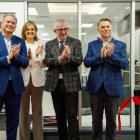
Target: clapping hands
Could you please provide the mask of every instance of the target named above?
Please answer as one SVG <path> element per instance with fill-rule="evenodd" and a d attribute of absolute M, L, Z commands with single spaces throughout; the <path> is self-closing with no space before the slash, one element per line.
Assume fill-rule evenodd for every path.
<path fill-rule="evenodd" d="M 103 58 L 107 57 L 111 57 L 114 51 L 115 45 L 112 43 L 107 43 L 101 50 L 101 57 Z"/>
<path fill-rule="evenodd" d="M 36 50 L 35 53 L 36 56 L 38 57 L 39 54 L 42 53 L 43 49 L 43 44 L 39 44 L 39 45 Z"/>
<path fill-rule="evenodd" d="M 35 55 L 37 58 L 39 54 L 42 53 L 43 49 L 43 44 L 39 44 L 36 50 L 35 51 Z M 28 51 L 27 55 L 28 53 L 28 58 L 31 59 L 32 59 L 33 55 L 31 49 L 29 47 Z"/>
<path fill-rule="evenodd" d="M 63 61 L 68 59 L 70 55 L 71 51 L 68 45 L 65 45 L 62 53 L 59 57 L 60 60 Z"/>
<path fill-rule="evenodd" d="M 18 44 L 16 44 L 12 46 L 10 50 L 9 57 L 10 60 L 17 57 L 19 55 L 20 49 L 20 44 L 16 45 Z"/>

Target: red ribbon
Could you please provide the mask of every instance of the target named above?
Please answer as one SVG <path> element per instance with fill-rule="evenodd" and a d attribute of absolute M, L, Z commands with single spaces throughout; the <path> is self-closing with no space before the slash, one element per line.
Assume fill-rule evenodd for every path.
<path fill-rule="evenodd" d="M 118 113 L 118 140 L 120 140 L 121 126 L 121 121 L 120 114 L 127 105 L 132 101 L 137 105 L 140 105 L 140 96 L 134 96 L 124 101 L 120 106 Z"/>

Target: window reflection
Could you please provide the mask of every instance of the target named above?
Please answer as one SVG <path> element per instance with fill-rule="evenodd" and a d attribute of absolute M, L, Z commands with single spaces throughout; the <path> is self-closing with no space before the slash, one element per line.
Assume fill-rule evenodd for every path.
<path fill-rule="evenodd" d="M 77 38 L 77 4 L 75 3 L 29 3 L 28 6 L 28 19 L 33 20 L 35 21 L 38 26 L 38 35 L 40 40 L 45 42 L 54 38 L 55 36 L 54 32 L 53 31 L 53 26 L 55 21 L 59 18 L 65 18 L 68 23 L 70 27 L 69 31 L 70 35 Z M 30 10 L 31 9 L 33 10 Z"/>

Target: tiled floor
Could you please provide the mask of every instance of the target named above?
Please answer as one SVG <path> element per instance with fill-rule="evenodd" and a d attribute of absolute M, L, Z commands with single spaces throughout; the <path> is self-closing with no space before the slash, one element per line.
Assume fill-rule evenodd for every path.
<path fill-rule="evenodd" d="M 5 133 L 5 131 L 0 131 L 0 140 L 6 140 Z"/>

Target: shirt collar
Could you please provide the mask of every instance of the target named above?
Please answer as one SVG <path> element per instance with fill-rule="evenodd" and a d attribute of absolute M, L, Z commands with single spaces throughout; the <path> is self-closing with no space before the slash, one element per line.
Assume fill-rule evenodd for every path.
<path fill-rule="evenodd" d="M 102 41 L 105 42 L 111 42 L 112 38 L 111 36 L 107 41 L 106 39 L 106 41 L 101 38 Z"/>

